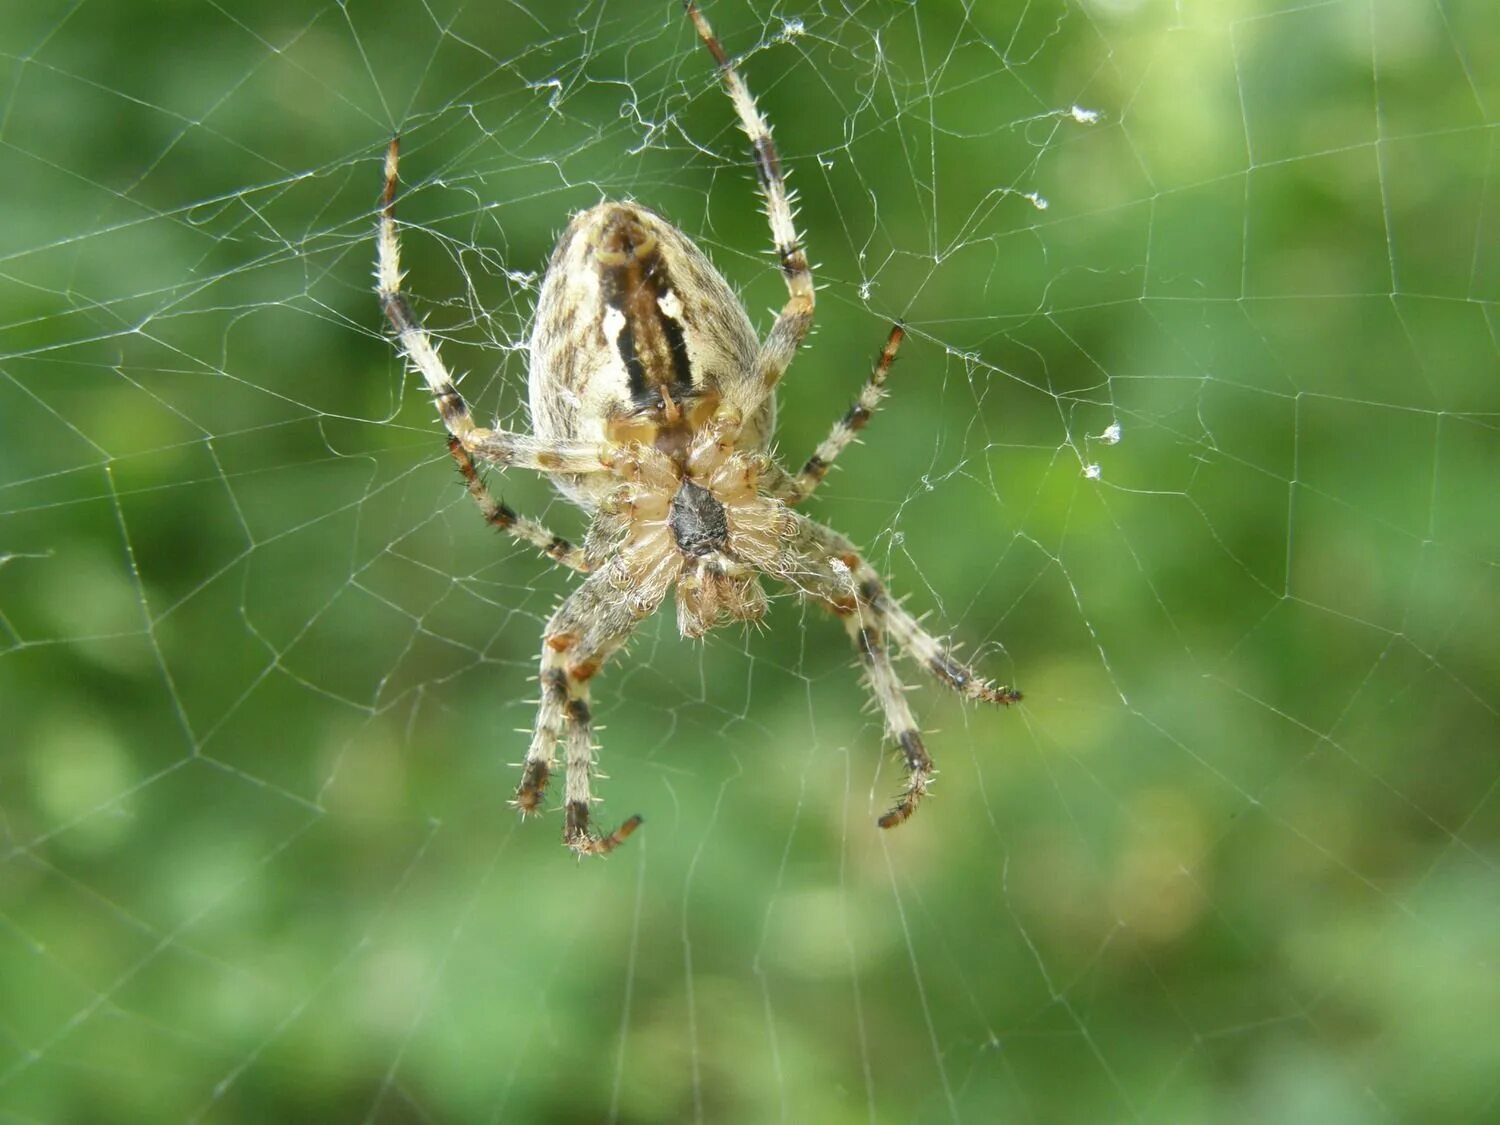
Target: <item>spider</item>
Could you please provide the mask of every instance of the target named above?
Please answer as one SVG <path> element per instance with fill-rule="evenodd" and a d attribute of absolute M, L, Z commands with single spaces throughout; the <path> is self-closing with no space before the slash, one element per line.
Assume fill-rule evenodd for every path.
<path fill-rule="evenodd" d="M 633 202 L 605 201 L 574 216 L 558 241 L 542 282 L 530 345 L 529 402 L 532 434 L 482 428 L 475 423 L 435 345 L 402 292 L 395 205 L 400 137 L 387 147 L 378 231 L 376 290 L 401 352 L 426 382 L 449 436 L 448 448 L 485 520 L 585 577 L 545 625 L 540 662 L 540 701 L 514 804 L 524 816 L 540 809 L 560 742 L 565 750 L 564 843 L 580 855 L 610 853 L 643 822 L 634 815 L 610 833 L 592 826 L 590 680 L 675 587 L 679 632 L 693 639 L 730 622 L 760 620 L 768 605 L 758 577 L 764 575 L 831 610 L 845 625 L 906 770 L 904 789 L 877 824 L 886 829 L 906 822 L 926 793 L 934 772 L 890 657 L 891 640 L 952 690 L 971 700 L 1010 705 L 1021 693 L 988 681 L 960 661 L 889 594 L 877 572 L 842 535 L 797 512 L 877 409 L 905 330 L 895 323 L 859 396 L 796 475 L 783 468 L 771 453 L 778 384 L 813 322 L 815 289 L 769 126 L 703 15 L 687 0 L 685 11 L 714 62 L 749 144 L 788 298 L 763 342 L 728 284 L 693 241 L 666 220 Z M 475 462 L 547 473 L 565 496 L 592 517 L 582 548 L 491 497 Z"/>

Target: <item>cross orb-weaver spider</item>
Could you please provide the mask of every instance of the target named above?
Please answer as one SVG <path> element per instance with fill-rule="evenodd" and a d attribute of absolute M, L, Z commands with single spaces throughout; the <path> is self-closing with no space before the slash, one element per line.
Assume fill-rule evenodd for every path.
<path fill-rule="evenodd" d="M 686 12 L 711 55 L 752 148 L 757 176 L 789 298 L 762 343 L 730 286 L 690 239 L 661 217 L 631 202 L 603 202 L 573 217 L 557 244 L 542 283 L 530 347 L 529 394 L 532 435 L 479 428 L 403 292 L 395 208 L 399 140 L 387 148 L 377 255 L 378 295 L 405 357 L 424 379 L 449 434 L 449 449 L 486 521 L 587 577 L 553 614 L 544 630 L 540 667 L 541 699 L 514 804 L 524 815 L 540 808 L 559 741 L 565 746 L 565 844 L 580 854 L 608 854 L 642 823 L 636 815 L 607 835 L 591 829 L 592 740 L 588 682 L 675 586 L 679 631 L 691 638 L 730 622 L 758 620 L 768 607 L 758 576 L 766 574 L 842 618 L 908 773 L 905 789 L 878 822 L 885 829 L 905 822 L 926 792 L 934 771 L 887 651 L 890 638 L 940 681 L 969 699 L 1009 705 L 1021 694 L 979 677 L 888 594 L 878 574 L 842 535 L 792 510 L 810 496 L 886 395 L 886 380 L 904 332 L 895 324 L 859 397 L 795 476 L 771 456 L 776 387 L 813 322 L 814 286 L 769 126 L 703 16 L 686 0 Z M 565 496 L 593 517 L 581 549 L 489 496 L 475 461 L 548 473 Z"/>

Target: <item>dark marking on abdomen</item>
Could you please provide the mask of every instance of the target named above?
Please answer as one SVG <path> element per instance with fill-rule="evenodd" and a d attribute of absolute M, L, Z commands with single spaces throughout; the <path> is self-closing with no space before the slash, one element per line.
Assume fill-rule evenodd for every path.
<path fill-rule="evenodd" d="M 647 233 L 636 214 L 626 211 L 616 214 L 597 245 L 600 286 L 605 306 L 621 314 L 624 322 L 614 342 L 627 371 L 629 399 L 635 408 L 662 405 L 664 390 L 681 402 L 694 389 L 694 380 L 683 321 L 668 315 L 661 307 L 662 299 L 674 291 L 660 243 Z"/>
<path fill-rule="evenodd" d="M 617 338 L 617 347 L 627 371 L 629 393 L 633 402 L 640 403 L 648 396 L 645 367 L 636 351 L 635 337 L 629 314 L 625 309 L 619 308 L 626 318 Z"/>
<path fill-rule="evenodd" d="M 683 325 L 660 309 L 660 298 L 655 306 L 661 318 L 661 325 L 671 353 L 674 377 L 673 386 L 674 398 L 682 399 L 693 389 L 694 381 Z M 660 271 L 663 281 L 663 293 L 671 291 L 664 265 Z"/>

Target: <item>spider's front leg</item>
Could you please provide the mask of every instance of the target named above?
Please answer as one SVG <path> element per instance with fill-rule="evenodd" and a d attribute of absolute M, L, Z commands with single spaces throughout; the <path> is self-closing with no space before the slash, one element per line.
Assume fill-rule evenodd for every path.
<path fill-rule="evenodd" d="M 512 465 L 551 474 L 579 474 L 619 472 L 631 456 L 627 450 L 617 445 L 550 440 L 477 426 L 432 340 L 401 289 L 400 244 L 394 211 L 398 179 L 399 137 L 388 144 L 377 241 L 376 290 L 384 313 L 396 334 L 401 350 L 425 381 L 447 430 L 470 454 L 502 466 Z"/>
<path fill-rule="evenodd" d="M 788 290 L 788 299 L 756 356 L 752 380 L 725 385 L 726 405 L 736 409 L 740 418 L 750 419 L 781 378 L 812 325 L 815 305 L 815 290 L 810 266 L 795 227 L 793 200 L 785 185 L 785 177 L 768 122 L 758 109 L 746 85 L 693 0 L 684 0 L 684 6 L 699 36 L 717 64 L 721 78 L 752 147 L 757 179 L 765 201 L 774 246 Z"/>
<path fill-rule="evenodd" d="M 891 662 L 879 615 L 857 599 L 851 610 L 838 609 L 859 655 L 871 690 L 882 711 L 887 732 L 901 750 L 903 763 L 907 772 L 907 784 L 894 806 L 878 819 L 878 826 L 889 829 L 905 822 L 925 795 L 934 773 L 932 760 L 928 754 L 905 698 L 904 689 Z"/>
<path fill-rule="evenodd" d="M 565 844 L 581 855 L 606 854 L 621 844 L 643 821 L 634 815 L 612 833 L 601 835 L 590 828 L 592 798 L 590 785 L 593 763 L 589 682 L 606 660 L 627 640 L 637 621 L 649 611 L 621 595 L 622 566 L 617 555 L 611 564 L 591 575 L 554 613 L 544 632 L 539 675 L 541 692 L 533 735 L 513 804 L 524 814 L 538 811 L 548 783 L 556 744 L 562 740 L 565 748 Z"/>

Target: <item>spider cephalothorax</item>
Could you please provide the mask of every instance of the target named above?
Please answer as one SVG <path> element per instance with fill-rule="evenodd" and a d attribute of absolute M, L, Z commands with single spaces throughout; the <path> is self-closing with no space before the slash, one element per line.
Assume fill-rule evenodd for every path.
<path fill-rule="evenodd" d="M 529 370 L 530 435 L 479 428 L 400 287 L 399 244 L 394 214 L 399 145 L 389 144 L 378 243 L 378 293 L 404 354 L 425 379 L 450 435 L 449 447 L 486 519 L 587 577 L 547 622 L 540 665 L 541 700 L 515 803 L 524 814 L 540 809 L 559 742 L 565 749 L 564 842 L 581 854 L 610 852 L 640 824 L 635 816 L 607 836 L 590 828 L 593 757 L 588 682 L 675 587 L 680 632 L 694 638 L 719 625 L 762 618 L 767 602 L 759 577 L 766 576 L 827 607 L 844 621 L 907 770 L 907 787 L 879 823 L 887 828 L 907 820 L 926 791 L 933 769 L 889 657 L 890 639 L 941 681 L 968 698 L 998 703 L 1016 702 L 1020 693 L 985 680 L 957 660 L 886 592 L 878 575 L 844 537 L 796 512 L 878 406 L 904 330 L 896 325 L 856 402 L 797 474 L 788 473 L 770 454 L 778 383 L 811 325 L 815 291 L 768 126 L 702 16 L 688 0 L 687 12 L 715 61 L 751 146 L 789 299 L 762 343 L 730 287 L 695 244 L 663 218 L 635 204 L 606 201 L 574 217 L 552 255 L 539 296 Z M 548 473 L 565 495 L 593 517 L 582 549 L 492 499 L 480 478 L 475 460 Z"/>

